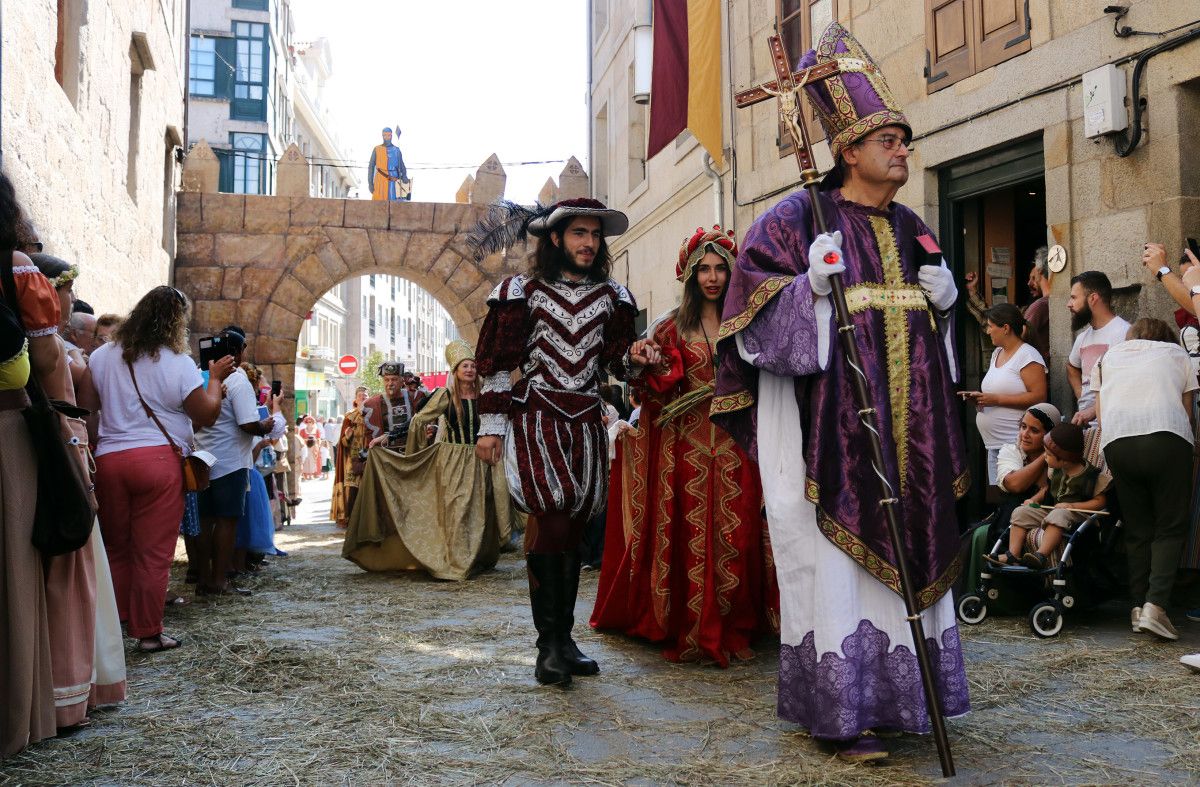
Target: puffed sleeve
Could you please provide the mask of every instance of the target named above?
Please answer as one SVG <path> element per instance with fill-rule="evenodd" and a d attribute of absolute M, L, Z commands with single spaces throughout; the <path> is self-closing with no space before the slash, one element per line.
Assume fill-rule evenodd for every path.
<path fill-rule="evenodd" d="M 507 432 L 508 418 L 511 401 L 511 373 L 519 367 L 529 337 L 527 304 L 522 277 L 516 276 L 505 280 L 494 290 L 488 300 L 489 310 L 482 327 L 476 353 L 478 373 L 481 381 L 479 406 L 480 418 L 479 436 L 502 436 Z"/>
<path fill-rule="evenodd" d="M 658 395 L 659 399 L 668 400 L 684 377 L 683 361 L 677 327 L 671 318 L 662 322 L 654 332 L 654 340 L 658 343 L 661 352 L 670 364 L 670 369 L 664 374 L 644 374 L 640 379 L 644 385 L 639 386 L 651 396 Z"/>
<path fill-rule="evenodd" d="M 61 318 L 58 295 L 50 281 L 33 265 L 17 266 L 13 269 L 21 317 L 29 338 L 56 334 Z"/>

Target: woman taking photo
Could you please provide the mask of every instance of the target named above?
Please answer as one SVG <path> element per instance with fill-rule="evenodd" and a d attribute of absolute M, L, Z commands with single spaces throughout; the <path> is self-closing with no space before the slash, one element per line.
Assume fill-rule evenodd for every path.
<path fill-rule="evenodd" d="M 128 623 L 128 635 L 139 640 L 138 650 L 149 653 L 179 647 L 180 640 L 163 634 L 162 621 L 170 568 L 184 510 L 182 465 L 176 449 L 188 455 L 193 446 L 193 427 L 211 427 L 220 413 L 223 381 L 233 370 L 232 356 L 210 363 L 208 386 L 188 352 L 189 301 L 178 289 L 161 285 L 146 293 L 114 335 L 113 341 L 95 350 L 89 364 L 101 406 L 96 481 L 101 528 L 108 551 L 120 618 Z M 148 410 L 163 424 L 160 430 Z"/>
<path fill-rule="evenodd" d="M 609 519 L 596 606 L 590 624 L 597 629 L 611 629 L 664 644 L 663 656 L 670 661 L 711 661 L 724 668 L 732 658 L 749 659 L 754 637 L 778 629 L 778 594 L 762 507 L 758 468 L 727 434 L 713 425 L 709 418 L 715 372 L 715 347 L 724 297 L 737 250 L 734 240 L 717 226 L 709 231 L 700 229 L 681 246 L 676 274 L 684 289 L 680 306 L 648 331 L 663 350 L 664 363 L 647 369 L 637 384 L 644 394 L 639 430 L 623 430 L 608 501 Z"/>
<path fill-rule="evenodd" d="M 1134 605 L 1131 615 L 1132 629 L 1172 640 L 1179 638 L 1165 611 L 1188 532 L 1193 441 L 1190 417 L 1193 396 L 1199 384 L 1187 353 L 1176 341 L 1175 332 L 1162 320 L 1141 317 L 1128 330 L 1127 340 L 1110 348 L 1099 361 L 1091 378 L 1092 390 L 1097 392 L 1097 409 L 1101 431 L 1101 448 L 1121 502 L 1130 591 Z"/>
<path fill-rule="evenodd" d="M 966 391 L 959 394 L 977 407 L 976 425 L 987 452 L 988 484 L 997 484 L 997 460 L 1001 447 L 1017 441 L 1019 423 L 1028 408 L 1047 399 L 1046 364 L 1037 350 L 1021 338 L 1026 322 L 1019 309 L 1014 305 L 1005 303 L 993 306 L 985 312 L 985 331 L 995 347 L 979 391 Z"/>

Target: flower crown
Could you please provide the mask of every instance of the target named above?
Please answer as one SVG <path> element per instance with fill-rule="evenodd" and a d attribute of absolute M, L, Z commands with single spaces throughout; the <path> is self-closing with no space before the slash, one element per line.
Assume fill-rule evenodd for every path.
<path fill-rule="evenodd" d="M 66 286 L 75 280 L 80 275 L 80 268 L 76 265 L 71 265 L 69 268 L 61 273 L 56 277 L 49 279 L 50 282 L 56 290 Z"/>
<path fill-rule="evenodd" d="M 732 269 L 738 252 L 733 231 L 725 231 L 717 224 L 709 231 L 700 226 L 693 235 L 681 245 L 676 271 L 678 281 L 685 282 L 692 274 L 696 266 L 708 251 L 712 251 L 723 257 Z"/>

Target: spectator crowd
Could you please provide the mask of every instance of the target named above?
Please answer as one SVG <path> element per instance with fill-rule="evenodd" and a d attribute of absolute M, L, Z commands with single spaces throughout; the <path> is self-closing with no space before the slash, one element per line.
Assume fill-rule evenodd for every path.
<path fill-rule="evenodd" d="M 1132 324 L 1114 311 L 1112 285 L 1105 273 L 1087 270 L 1071 278 L 1066 304 L 1075 338 L 1062 369 L 1052 371 L 1048 362 L 1050 273 L 1044 248 L 1036 256 L 1029 284 L 1035 300 L 1024 312 L 1007 302 L 988 307 L 972 292 L 969 307 L 994 347 L 979 391 L 963 391 L 963 398 L 976 406 L 977 433 L 986 451 L 988 481 L 996 490 L 1002 524 L 1011 524 L 1007 548 L 985 559 L 1000 565 L 1019 563 L 1038 571 L 1054 565 L 1063 556 L 1064 536 L 1093 512 L 1108 511 L 1121 519 L 1133 631 L 1172 641 L 1179 637 L 1167 608 L 1194 597 L 1200 584 L 1200 464 L 1196 459 L 1200 403 L 1196 394 L 1200 364 L 1200 263 L 1186 247 L 1177 267 L 1170 266 L 1164 244 L 1146 243 L 1141 263 L 1176 301 L 1175 326 L 1155 317 L 1139 317 Z M 1075 412 L 1067 419 L 1048 400 L 1047 375 L 1064 372 L 1075 398 Z M 1182 657 L 1185 664 L 1200 671 L 1200 654 Z M 1184 612 L 1188 620 L 1200 621 L 1200 608 Z"/>
<path fill-rule="evenodd" d="M 237 578 L 262 567 L 267 556 L 284 554 L 274 546 L 274 534 L 300 498 L 297 472 L 308 457 L 299 455 L 280 408 L 282 396 L 246 358 L 249 335 L 234 324 L 218 333 L 222 351 L 201 370 L 190 354 L 188 331 L 192 306 L 185 294 L 170 286 L 153 287 L 125 316 L 101 313 L 74 297 L 75 283 L 90 272 L 46 252 L 18 202 L 11 182 L 0 174 L 0 429 L 0 698 L 0 758 L 11 756 L 34 742 L 89 724 L 91 709 L 125 701 L 125 636 L 143 655 L 181 647 L 184 638 L 164 631 L 164 613 L 189 600 L 168 592 L 169 573 L 182 535 L 195 596 L 249 595 Z M 49 450 L 33 439 L 35 434 L 60 435 L 66 451 Z M 74 508 L 53 499 L 60 493 Z"/>

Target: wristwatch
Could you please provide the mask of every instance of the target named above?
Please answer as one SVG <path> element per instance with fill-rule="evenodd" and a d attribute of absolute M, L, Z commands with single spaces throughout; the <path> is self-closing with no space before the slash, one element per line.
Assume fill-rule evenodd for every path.
<path fill-rule="evenodd" d="M 1190 295 L 1193 297 L 1200 296 L 1200 285 L 1193 285 L 1190 289 Z"/>
<path fill-rule="evenodd" d="M 1162 266 L 1156 271 L 1155 275 L 1157 280 L 1161 282 L 1164 275 L 1165 275 L 1171 272 L 1170 266 Z"/>

